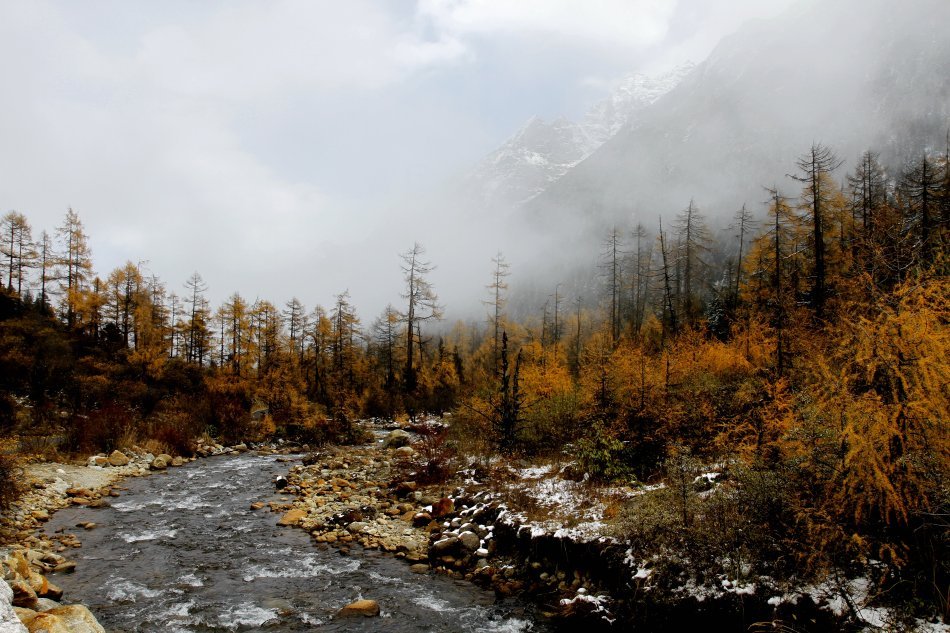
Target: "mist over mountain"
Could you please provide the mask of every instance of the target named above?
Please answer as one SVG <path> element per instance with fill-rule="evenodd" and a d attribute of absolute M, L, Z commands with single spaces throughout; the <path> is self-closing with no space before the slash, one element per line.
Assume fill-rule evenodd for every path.
<path fill-rule="evenodd" d="M 533 117 L 499 148 L 484 158 L 466 178 L 465 186 L 472 189 L 477 199 L 484 205 L 521 205 L 545 190 L 554 182 L 612 138 L 626 128 L 636 124 L 639 113 L 671 90 L 693 69 L 694 65 L 688 62 L 666 72 L 653 76 L 636 73 L 621 80 L 606 98 L 594 105 L 579 123 L 561 117 L 549 123 L 539 117 Z"/>
<path fill-rule="evenodd" d="M 832 176 L 842 182 L 865 150 L 874 150 L 893 176 L 928 148 L 943 151 L 950 120 L 950 41 L 943 26 L 950 21 L 950 3 L 940 0 L 913 0 L 898 7 L 882 0 L 827 2 L 804 0 L 775 18 L 752 21 L 721 41 L 705 61 L 655 78 L 635 77 L 592 110 L 582 122 L 532 120 L 480 163 L 469 176 L 458 206 L 493 249 L 482 256 L 484 262 L 498 249 L 513 263 L 513 309 L 517 315 L 538 312 L 560 283 L 568 295 L 594 301 L 599 294 L 598 267 L 602 262 L 603 239 L 614 225 L 626 232 L 640 222 L 653 235 L 661 215 L 668 223 L 693 200 L 715 230 L 724 230 L 743 203 L 756 215 L 764 217 L 769 186 L 796 200 L 802 186 L 787 175 L 796 173 L 795 161 L 815 142 L 830 147 L 844 163 Z M 491 229 L 480 228 L 492 219 L 498 224 Z"/>
<path fill-rule="evenodd" d="M 729 218 L 744 202 L 756 209 L 765 198 L 762 187 L 774 185 L 794 196 L 800 188 L 785 175 L 794 171 L 794 160 L 815 141 L 831 147 L 846 162 L 838 173 L 841 179 L 860 153 L 868 149 L 880 152 L 884 164 L 894 169 L 926 147 L 942 141 L 950 121 L 950 43 L 944 28 L 950 18 L 950 4 L 941 0 L 914 0 L 898 6 L 881 0 L 829 2 L 805 1 L 776 19 L 751 22 L 720 43 L 710 56 L 669 92 L 637 112 L 637 118 L 524 205 L 524 214 L 546 227 L 568 226 L 575 233 L 579 217 L 583 228 L 597 230 L 617 221 L 641 221 L 654 228 L 658 216 L 672 214 L 685 207 L 691 198 L 712 218 Z"/>

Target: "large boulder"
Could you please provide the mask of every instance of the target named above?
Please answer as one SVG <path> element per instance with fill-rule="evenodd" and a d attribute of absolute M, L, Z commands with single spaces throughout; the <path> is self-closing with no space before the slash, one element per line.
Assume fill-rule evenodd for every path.
<path fill-rule="evenodd" d="M 344 607 L 337 612 L 336 617 L 340 618 L 347 617 L 372 617 L 379 616 L 380 612 L 379 604 L 374 600 L 363 599 L 354 602 Z"/>
<path fill-rule="evenodd" d="M 108 462 L 111 466 L 116 467 L 120 467 L 128 465 L 130 460 L 125 454 L 118 450 L 116 450 L 108 457 Z"/>
<path fill-rule="evenodd" d="M 46 612 L 59 618 L 66 626 L 68 631 L 72 633 L 105 633 L 105 629 L 100 625 L 88 608 L 82 605 L 68 605 L 56 608 Z"/>
<path fill-rule="evenodd" d="M 394 449 L 410 445 L 411 437 L 409 433 L 401 429 L 397 429 L 390 432 L 385 438 L 383 442 L 383 448 L 390 448 Z"/>
<path fill-rule="evenodd" d="M 154 458 L 149 466 L 151 470 L 166 470 L 168 467 L 171 460 L 170 456 L 163 454 L 161 454 Z"/>

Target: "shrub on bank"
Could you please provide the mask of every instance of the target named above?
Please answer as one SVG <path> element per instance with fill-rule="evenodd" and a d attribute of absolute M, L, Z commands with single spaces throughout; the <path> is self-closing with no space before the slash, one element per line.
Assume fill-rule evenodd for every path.
<path fill-rule="evenodd" d="M 23 471 L 13 456 L 5 453 L 0 445 L 0 513 L 5 513 L 14 502 L 22 495 L 26 488 L 24 480 Z"/>

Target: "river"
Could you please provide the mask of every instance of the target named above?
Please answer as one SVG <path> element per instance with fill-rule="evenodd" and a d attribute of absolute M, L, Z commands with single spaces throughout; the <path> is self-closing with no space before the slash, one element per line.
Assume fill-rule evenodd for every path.
<path fill-rule="evenodd" d="M 79 536 L 83 547 L 67 552 L 79 565 L 75 573 L 51 578 L 65 590 L 65 600 L 85 603 L 109 632 L 156 631 L 285 631 L 500 632 L 547 631 L 524 604 L 510 601 L 498 604 L 493 593 L 447 577 L 413 574 L 405 562 L 377 552 L 355 548 L 345 555 L 336 549 L 316 546 L 304 530 L 276 526 L 278 516 L 265 510 L 252 511 L 249 507 L 253 501 L 288 501 L 287 495 L 276 495 L 272 481 L 289 467 L 273 456 L 244 455 L 202 459 L 165 473 L 124 481 L 128 489 L 108 509 L 68 508 L 56 513 L 45 529 L 51 534 L 64 529 Z M 362 597 L 377 600 L 382 610 L 379 618 L 333 619 L 337 609 Z M 87 531 L 75 526 L 88 520 L 98 525 Z"/>

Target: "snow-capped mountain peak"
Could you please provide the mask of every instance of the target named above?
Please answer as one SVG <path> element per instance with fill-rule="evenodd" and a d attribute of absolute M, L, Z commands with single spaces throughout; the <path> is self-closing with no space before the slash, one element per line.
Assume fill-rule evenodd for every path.
<path fill-rule="evenodd" d="M 690 62 L 654 77 L 636 73 L 621 80 L 607 97 L 592 107 L 581 122 L 574 122 L 562 117 L 550 122 L 535 116 L 530 119 L 498 149 L 483 159 L 469 177 L 487 204 L 521 204 L 536 196 L 573 167 L 590 155 L 609 139 L 635 121 L 638 113 L 674 88 L 694 67 Z"/>

